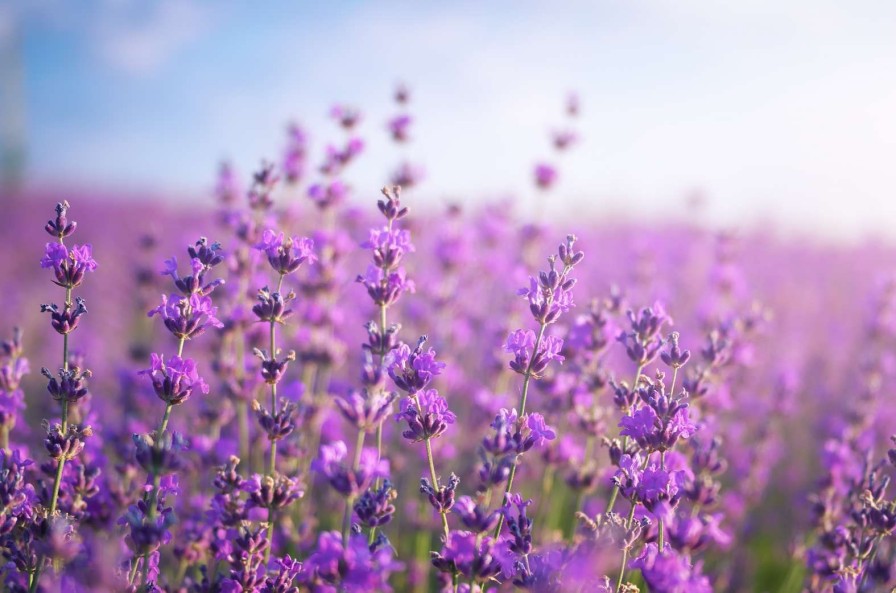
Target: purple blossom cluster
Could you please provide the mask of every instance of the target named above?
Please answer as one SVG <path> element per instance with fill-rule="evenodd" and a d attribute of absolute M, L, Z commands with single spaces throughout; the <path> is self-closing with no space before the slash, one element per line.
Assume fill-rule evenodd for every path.
<path fill-rule="evenodd" d="M 0 351 L 0 592 L 110 591 L 191 593 L 492 592 L 701 593 L 705 592 L 868 593 L 896 588 L 896 496 L 890 483 L 896 467 L 896 424 L 888 400 L 896 381 L 896 281 L 868 281 L 878 261 L 896 261 L 894 254 L 869 248 L 850 257 L 693 228 L 612 228 L 575 220 L 576 235 L 535 224 L 517 225 L 504 205 L 430 213 L 417 201 L 419 170 L 405 160 L 375 201 L 349 183 L 353 164 L 363 157 L 365 117 L 354 107 L 339 105 L 330 113 L 341 137 L 317 154 L 307 130 L 292 123 L 278 163 L 263 162 L 244 187 L 235 168 L 226 164 L 218 173 L 216 210 L 146 211 L 138 226 L 107 228 L 85 199 L 76 225 L 64 200 L 47 223 L 28 223 L 26 239 L 46 232 L 51 240 L 29 257 L 0 253 L 0 270 L 17 279 L 0 319 L 10 326 Z M 404 152 L 415 135 L 409 88 L 398 86 L 385 134 Z M 549 136 L 558 157 L 579 143 L 580 100 L 569 96 L 564 124 Z M 556 188 L 557 169 L 545 163 L 535 167 L 536 187 Z M 166 254 L 186 236 L 190 242 L 180 260 Z M 824 292 L 826 284 L 849 287 L 849 299 Z M 29 220 L 11 205 L 9 219 Z"/>

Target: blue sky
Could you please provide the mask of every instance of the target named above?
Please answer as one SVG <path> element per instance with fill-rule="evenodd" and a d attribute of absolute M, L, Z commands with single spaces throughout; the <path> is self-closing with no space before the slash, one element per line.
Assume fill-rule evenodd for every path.
<path fill-rule="evenodd" d="M 366 156 L 348 176 L 356 189 L 373 192 L 400 156 L 383 131 L 394 83 L 405 80 L 414 91 L 415 139 L 407 153 L 426 167 L 429 176 L 419 194 L 433 201 L 513 194 L 526 206 L 536 199 L 529 183 L 532 163 L 549 155 L 547 132 L 562 121 L 563 98 L 572 89 L 583 97 L 582 144 L 561 163 L 562 180 L 547 209 L 553 213 L 587 210 L 659 218 L 680 211 L 683 195 L 699 187 L 708 195 L 711 221 L 729 225 L 770 220 L 783 227 L 850 237 L 868 230 L 889 233 L 896 211 L 896 2 L 752 1 L 739 3 L 685 0 L 675 2 L 498 0 L 490 2 L 236 2 L 97 0 L 0 1 L 0 40 L 20 39 L 23 57 L 29 181 L 146 188 L 207 196 L 217 161 L 227 157 L 248 173 L 263 158 L 277 157 L 287 121 L 294 119 L 309 127 L 315 147 L 340 137 L 325 115 L 334 100 L 359 105 L 365 113 Z"/>

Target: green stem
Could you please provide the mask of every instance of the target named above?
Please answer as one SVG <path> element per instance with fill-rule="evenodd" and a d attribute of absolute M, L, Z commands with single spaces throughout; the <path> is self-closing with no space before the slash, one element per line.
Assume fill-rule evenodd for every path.
<path fill-rule="evenodd" d="M 604 516 L 612 512 L 618 497 L 620 487 L 618 485 L 614 485 L 610 499 L 607 508 L 604 513 Z M 636 389 L 644 367 L 644 364 L 639 364 L 636 371 L 635 378 L 632 389 Z M 623 453 L 624 453 L 628 443 L 628 438 L 627 436 L 623 438 L 622 445 Z"/>
<path fill-rule="evenodd" d="M 65 457 L 58 460 L 50 506 L 50 515 L 55 514 L 57 507 L 59 494 L 65 463 Z M 29 591 L 33 593 L 37 587 L 42 567 L 45 557 L 41 555 L 36 569 L 30 576 Z M 62 364 L 65 371 L 69 371 L 69 333 L 63 334 L 63 343 Z M 67 433 L 68 423 L 69 402 L 63 399 L 62 404 L 62 409 L 61 428 L 63 436 Z M 72 292 L 72 287 L 68 286 L 66 290 L 64 307 L 66 311 L 71 308 Z M 64 243 L 60 237 L 60 244 Z"/>
<path fill-rule="evenodd" d="M 518 415 L 521 419 L 525 412 L 529 388 L 532 377 L 532 364 L 538 351 L 546 329 L 547 323 L 541 322 L 533 348 L 533 354 L 525 373 L 523 383 L 520 402 L 518 411 Z M 505 492 L 505 496 L 510 493 L 512 489 L 516 471 L 517 463 L 515 462 L 511 468 Z M 495 540 L 499 537 L 503 523 L 504 517 L 502 513 L 499 518 L 494 535 Z"/>
<path fill-rule="evenodd" d="M 616 586 L 616 593 L 620 593 L 623 584 L 627 561 L 628 553 L 628 546 L 624 546 L 623 551 L 622 562 Z M 632 505 L 625 525 L 626 529 L 630 528 L 635 512 L 637 504 L 633 503 Z"/>
<path fill-rule="evenodd" d="M 343 522 L 343 541 L 347 543 L 349 538 L 351 525 L 351 517 L 353 510 L 353 504 L 355 500 L 355 496 L 350 496 L 346 498 L 346 504 Z M 359 430 L 356 442 L 356 448 L 352 467 L 355 472 L 359 469 L 361 461 L 361 457 L 367 433 L 363 430 Z"/>
<path fill-rule="evenodd" d="M 431 444 L 431 439 L 427 438 L 425 442 L 430 474 L 434 489 L 439 492 L 439 483 L 435 468 Z M 444 536 L 447 540 L 450 531 L 447 519 L 447 515 L 444 511 L 440 511 L 440 515 L 443 529 Z"/>
<path fill-rule="evenodd" d="M 147 506 L 147 519 L 152 520 L 155 518 L 158 495 L 161 477 L 153 471 L 152 478 L 153 487 L 149 495 L 149 503 Z M 172 408 L 172 403 L 167 403 L 164 413 L 156 433 L 155 441 L 156 446 L 160 443 L 167 429 Z M 149 562 L 150 553 L 144 554 L 143 573 L 142 581 L 144 585 L 148 582 Z M 182 357 L 186 339 L 184 336 L 179 339 L 177 356 Z"/>

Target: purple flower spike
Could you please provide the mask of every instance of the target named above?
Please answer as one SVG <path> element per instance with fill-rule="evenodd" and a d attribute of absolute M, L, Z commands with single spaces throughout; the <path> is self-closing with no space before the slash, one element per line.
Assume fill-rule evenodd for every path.
<path fill-rule="evenodd" d="M 96 271 L 97 263 L 92 256 L 92 248 L 90 244 L 80 245 L 73 245 L 70 249 L 60 243 L 47 243 L 45 247 L 45 253 L 40 262 L 41 268 L 53 269 L 55 277 L 54 283 L 65 288 L 75 288 L 81 284 L 87 272 Z"/>
<path fill-rule="evenodd" d="M 331 444 L 320 446 L 319 456 L 312 463 L 312 469 L 323 475 L 337 492 L 346 497 L 355 497 L 365 490 L 373 479 L 389 477 L 389 465 L 387 460 L 378 458 L 376 449 L 366 448 L 361 452 L 359 468 L 355 470 L 345 464 L 347 449 L 345 443 L 341 441 L 337 441 Z"/>
<path fill-rule="evenodd" d="M 531 330 L 516 330 L 510 333 L 505 344 L 505 350 L 514 356 L 509 365 L 512 370 L 523 375 L 529 374 L 536 379 L 540 378 L 547 368 L 550 362 L 554 360 L 561 363 L 566 359 L 560 354 L 563 344 L 563 339 L 552 336 L 547 336 L 542 338 L 538 351 L 533 357 L 533 351 L 536 339 L 535 333 Z"/>
<path fill-rule="evenodd" d="M 213 303 L 210 297 L 194 294 L 189 297 L 178 295 L 162 295 L 162 304 L 148 313 L 149 318 L 157 314 L 162 316 L 166 327 L 176 338 L 189 340 L 203 334 L 209 326 L 221 328 L 225 325 L 216 317 L 218 309 Z"/>
<path fill-rule="evenodd" d="M 423 350 L 423 346 L 427 338 L 423 335 L 418 341 L 416 348 L 412 351 L 407 344 L 402 344 L 392 352 L 392 357 L 388 367 L 388 373 L 399 389 L 406 391 L 409 395 L 413 395 L 427 387 L 434 377 L 440 374 L 446 365 L 435 360 L 436 354 L 433 349 Z"/>
<path fill-rule="evenodd" d="M 539 163 L 535 165 L 533 173 L 535 184 L 540 190 L 550 190 L 556 182 L 558 177 L 557 169 L 548 163 Z"/>
<path fill-rule="evenodd" d="M 270 229 L 265 229 L 261 240 L 255 247 L 265 253 L 269 263 L 274 270 L 281 275 L 287 275 L 293 273 L 304 263 L 312 263 L 318 260 L 314 252 L 314 242 L 310 238 L 286 237 L 283 232 L 278 233 Z"/>
<path fill-rule="evenodd" d="M 155 393 L 163 401 L 171 405 L 178 405 L 186 402 L 196 388 L 204 394 L 209 393 L 209 386 L 198 374 L 197 366 L 194 360 L 177 356 L 172 357 L 166 364 L 163 354 L 151 353 L 151 368 L 139 372 L 138 374 L 145 375 L 151 379 Z"/>
<path fill-rule="evenodd" d="M 639 569 L 651 592 L 658 593 L 712 593 L 712 588 L 707 577 L 702 575 L 700 563 L 694 565 L 685 557 L 668 547 L 661 552 L 656 543 L 649 543 L 644 548 L 640 556 L 630 562 L 629 567 L 633 569 Z"/>
<path fill-rule="evenodd" d="M 397 422 L 403 420 L 407 422 L 409 428 L 403 432 L 402 436 L 412 442 L 416 442 L 439 437 L 447 430 L 448 425 L 453 424 L 456 420 L 455 414 L 449 410 L 446 400 L 435 390 L 430 389 L 419 393 L 412 397 L 405 397 L 401 403 L 401 410 L 395 417 Z"/>

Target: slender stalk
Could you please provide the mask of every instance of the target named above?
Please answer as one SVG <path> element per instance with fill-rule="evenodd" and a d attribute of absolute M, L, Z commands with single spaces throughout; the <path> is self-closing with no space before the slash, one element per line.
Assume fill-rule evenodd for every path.
<path fill-rule="evenodd" d="M 665 534 L 664 521 L 661 515 L 658 519 L 658 543 L 659 551 L 662 552 L 664 548 L 665 542 Z M 661 451 L 660 454 L 661 470 L 665 470 L 665 451 Z"/>
<path fill-rule="evenodd" d="M 539 328 L 533 348 L 533 353 L 528 366 L 524 375 L 520 402 L 518 412 L 519 417 L 522 417 L 525 413 L 526 406 L 529 388 L 532 377 L 532 364 L 535 359 L 535 355 L 539 350 L 547 325 L 546 323 L 542 322 Z M 505 491 L 505 496 L 511 492 L 515 476 L 517 464 L 515 462 L 510 471 L 507 484 Z M 504 517 L 502 513 L 499 517 L 494 536 L 497 539 L 500 535 Z"/>
<path fill-rule="evenodd" d="M 425 441 L 427 455 L 429 466 L 430 474 L 434 489 L 439 490 L 439 484 L 437 475 L 435 470 L 434 461 L 431 444 L 431 439 L 427 438 Z M 447 515 L 444 511 L 440 511 L 441 520 L 444 534 L 447 541 L 450 531 L 447 519 Z"/>
<path fill-rule="evenodd" d="M 355 500 L 355 496 L 348 496 L 346 499 L 346 504 L 343 522 L 343 527 L 342 531 L 343 537 L 343 541 L 347 544 L 350 533 L 351 523 L 351 518 L 353 510 L 353 505 Z M 367 433 L 363 430 L 359 430 L 356 443 L 356 448 L 353 463 L 353 469 L 356 473 L 360 466 L 362 453 Z"/>
<path fill-rule="evenodd" d="M 387 328 L 387 306 L 384 304 L 379 304 L 379 328 L 381 337 L 385 339 Z M 383 430 L 383 421 L 380 421 L 376 430 L 377 456 L 378 463 L 382 456 Z M 379 361 L 380 371 L 384 373 L 385 357 L 387 353 L 384 346 L 380 352 Z M 380 477 L 375 478 L 375 488 L 380 488 Z M 389 225 L 390 231 L 392 224 L 390 220 Z"/>
<path fill-rule="evenodd" d="M 603 514 L 606 515 L 613 511 L 619 492 L 619 484 L 613 486 L 613 490 L 606 510 Z M 632 389 L 636 389 L 644 368 L 644 364 L 639 364 L 636 371 L 635 378 Z M 628 444 L 628 438 L 627 436 L 623 438 L 622 446 L 623 452 L 624 452 Z"/>
<path fill-rule="evenodd" d="M 268 520 L 266 524 L 266 532 L 269 540 L 269 544 L 265 551 L 264 558 L 264 565 L 267 566 L 269 562 L 273 543 L 274 514 L 272 509 L 268 509 Z M 267 475 L 273 478 L 276 474 L 277 446 L 276 440 L 270 440 L 270 457 Z M 271 360 L 276 359 L 276 321 L 272 318 L 270 322 L 269 343 L 269 349 Z M 278 409 L 277 386 L 276 382 L 272 382 L 270 391 L 271 393 L 271 414 L 276 414 Z M 276 293 L 281 293 L 284 275 L 280 274 L 278 280 Z"/>
<path fill-rule="evenodd" d="M 65 463 L 65 458 L 61 457 L 57 462 L 57 469 L 54 482 L 50 505 L 49 514 L 54 515 L 57 509 L 58 499 Z M 32 593 L 36 590 L 45 557 L 41 555 L 35 572 L 30 575 L 29 580 L 29 592 Z M 65 371 L 69 371 L 69 333 L 64 333 L 63 338 L 62 367 Z M 69 402 L 66 400 L 62 400 L 62 408 L 61 429 L 64 436 L 68 428 L 68 422 Z M 72 287 L 66 287 L 65 300 L 64 307 L 66 311 L 71 308 L 72 302 Z M 64 243 L 60 237 L 59 243 Z"/>
<path fill-rule="evenodd" d="M 152 520 L 155 518 L 158 495 L 161 477 L 153 472 L 152 479 L 152 489 L 149 495 L 149 503 L 147 506 L 147 519 Z M 167 402 L 163 416 L 157 429 L 155 441 L 156 445 L 160 442 L 167 429 L 171 413 L 172 405 Z M 144 554 L 143 573 L 143 584 L 145 585 L 148 579 L 150 553 Z M 186 339 L 181 337 L 178 345 L 177 356 L 182 357 Z"/>
<path fill-rule="evenodd" d="M 616 593 L 620 593 L 623 584 L 628 556 L 628 546 L 624 546 L 623 549 L 622 561 L 619 574 L 616 585 Z M 632 523 L 637 505 L 633 502 L 625 525 L 626 529 L 630 528 Z"/>

